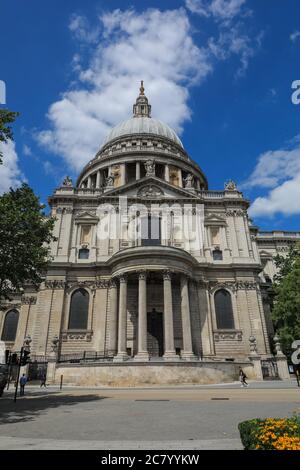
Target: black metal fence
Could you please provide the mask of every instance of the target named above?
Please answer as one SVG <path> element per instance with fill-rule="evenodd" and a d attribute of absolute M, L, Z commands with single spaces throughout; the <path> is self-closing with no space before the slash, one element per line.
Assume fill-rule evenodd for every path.
<path fill-rule="evenodd" d="M 279 378 L 278 374 L 278 370 L 277 363 L 275 359 L 268 359 L 266 360 L 262 360 L 261 362 L 263 378 L 266 380 L 275 380 Z"/>
<path fill-rule="evenodd" d="M 57 361 L 59 363 L 74 363 L 72 364 L 95 362 L 111 362 L 115 354 L 113 351 L 109 351 L 84 351 L 79 353 L 65 354 L 60 354 Z"/>

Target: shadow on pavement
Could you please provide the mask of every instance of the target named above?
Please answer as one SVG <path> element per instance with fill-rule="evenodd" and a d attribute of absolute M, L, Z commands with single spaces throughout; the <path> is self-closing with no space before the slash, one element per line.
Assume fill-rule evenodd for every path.
<path fill-rule="evenodd" d="M 54 392 L 41 395 L 40 393 L 31 393 L 24 397 L 18 397 L 16 404 L 13 400 L 13 395 L 3 396 L 0 400 L 0 426 L 6 424 L 14 424 L 24 422 L 33 421 L 43 413 L 51 409 L 57 408 L 61 406 L 73 406 L 78 404 L 99 401 L 109 397 L 102 397 L 98 395 L 82 395 L 78 396 L 70 395 L 62 395 Z"/>

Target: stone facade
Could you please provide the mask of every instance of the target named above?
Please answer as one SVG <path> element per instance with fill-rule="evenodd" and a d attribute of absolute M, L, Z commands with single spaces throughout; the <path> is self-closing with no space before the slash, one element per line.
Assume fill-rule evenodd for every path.
<path fill-rule="evenodd" d="M 70 358 L 95 357 L 95 362 L 112 360 L 111 369 L 122 375 L 122 383 L 130 382 L 130 378 L 123 377 L 127 365 L 128 374 L 138 375 L 131 362 L 151 368 L 155 360 L 159 365 L 153 376 L 158 376 L 164 363 L 171 382 L 187 381 L 187 369 L 191 372 L 190 382 L 203 381 L 203 364 L 208 364 L 207 380 L 211 381 L 211 362 L 217 362 L 215 378 L 230 379 L 238 363 L 247 364 L 251 371 L 249 338 L 255 336 L 258 356 L 265 359 L 271 356 L 270 340 L 272 329 L 269 300 L 265 287 L 275 272 L 273 256 L 286 251 L 291 243 L 300 238 L 300 233 L 261 233 L 252 225 L 247 212 L 249 204 L 231 180 L 222 191 L 210 191 L 203 172 L 186 152 L 176 134 L 159 121 L 151 120 L 150 107 L 142 89 L 134 109 L 134 117 L 116 128 L 93 160 L 83 169 L 75 185 L 68 177 L 49 199 L 52 214 L 56 219 L 54 234 L 57 239 L 51 246 L 53 260 L 37 293 L 27 286 L 22 295 L 0 308 L 0 333 L 4 328 L 6 314 L 13 309 L 20 313 L 15 341 L 6 341 L 7 349 L 19 351 L 26 335 L 32 337 L 31 352 L 36 357 L 51 356 L 54 337 L 59 337 L 58 355 L 61 362 Z M 75 383 L 83 383 L 88 375 L 103 381 L 110 374 L 109 367 L 97 369 L 92 360 L 89 367 L 71 369 L 60 364 L 59 369 Z M 85 325 L 81 328 L 70 328 L 70 317 L 74 295 L 79 291 L 88 301 Z M 153 211 L 160 225 L 158 241 L 148 244 L 141 233 L 143 222 Z M 232 316 L 230 327 L 219 326 L 222 319 L 216 309 L 216 294 L 220 292 L 229 299 Z M 178 209 L 188 208 L 188 215 L 180 229 L 176 223 Z M 186 364 L 183 369 L 167 366 L 168 362 Z M 120 370 L 114 364 L 129 360 Z M 115 236 L 116 224 L 124 229 Z M 164 219 L 161 214 L 162 206 L 168 214 Z M 128 212 L 130 205 L 136 208 Z M 235 367 L 228 365 L 234 360 Z M 115 384 L 117 379 L 108 378 Z"/>

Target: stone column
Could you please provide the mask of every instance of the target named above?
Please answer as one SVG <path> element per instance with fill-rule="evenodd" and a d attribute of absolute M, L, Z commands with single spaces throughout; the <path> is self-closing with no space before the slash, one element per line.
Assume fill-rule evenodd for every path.
<path fill-rule="evenodd" d="M 139 275 L 139 289 L 138 312 L 138 353 L 134 360 L 141 361 L 149 361 L 149 356 L 147 348 L 147 273 L 142 271 Z"/>
<path fill-rule="evenodd" d="M 183 349 L 181 357 L 186 360 L 196 360 L 195 354 L 194 356 L 193 352 L 192 340 L 191 323 L 190 312 L 189 297 L 189 292 L 188 279 L 186 275 L 182 274 L 181 277 L 181 312 L 182 320 L 183 342 Z"/>
<path fill-rule="evenodd" d="M 178 171 L 179 183 L 179 187 L 183 188 L 183 180 L 182 175 L 182 171 L 179 167 Z"/>
<path fill-rule="evenodd" d="M 88 179 L 88 186 L 87 184 L 88 189 L 91 189 L 91 185 L 92 179 L 91 181 L 91 176 L 89 176 Z"/>
<path fill-rule="evenodd" d="M 46 382 L 51 385 L 55 384 L 56 372 L 56 367 L 57 357 L 55 352 L 51 352 L 49 356 L 47 368 L 47 373 Z"/>
<path fill-rule="evenodd" d="M 96 188 L 99 189 L 101 184 L 101 182 L 100 177 L 101 179 L 100 169 L 97 173 L 96 184 Z"/>
<path fill-rule="evenodd" d="M 275 342 L 276 355 L 276 359 L 279 379 L 284 380 L 290 380 L 290 375 L 288 367 L 287 359 L 281 349 L 280 339 L 278 335 L 274 335 L 276 336 L 273 338 L 274 344 Z"/>
<path fill-rule="evenodd" d="M 165 166 L 165 181 L 169 182 L 170 180 L 170 171 L 169 166 L 167 163 Z"/>
<path fill-rule="evenodd" d="M 127 350 L 127 276 L 121 276 L 120 279 L 119 305 L 119 314 L 118 337 L 118 355 L 113 359 L 117 362 L 121 362 L 128 359 Z"/>
<path fill-rule="evenodd" d="M 172 293 L 172 289 L 171 272 L 167 271 L 163 273 L 164 291 L 164 340 L 165 344 L 164 359 L 168 361 L 178 360 L 175 350 L 174 343 L 174 327 L 173 316 Z"/>
<path fill-rule="evenodd" d="M 114 355 L 117 353 L 118 345 L 117 336 L 118 338 L 118 333 L 117 329 L 118 323 L 118 289 L 116 279 L 112 279 L 110 283 L 110 311 L 109 328 L 110 332 L 109 341 L 109 352 Z"/>
<path fill-rule="evenodd" d="M 256 379 L 259 380 L 263 380 L 263 376 L 261 364 L 261 356 L 258 354 L 257 349 L 257 344 L 256 339 L 254 336 L 250 336 L 249 340 L 250 346 L 250 361 L 252 362 Z"/>
<path fill-rule="evenodd" d="M 121 175 L 121 184 L 122 186 L 126 184 L 126 165 L 125 163 L 120 165 Z"/>
<path fill-rule="evenodd" d="M 141 162 L 136 162 L 136 180 L 139 180 L 141 178 L 140 163 Z"/>

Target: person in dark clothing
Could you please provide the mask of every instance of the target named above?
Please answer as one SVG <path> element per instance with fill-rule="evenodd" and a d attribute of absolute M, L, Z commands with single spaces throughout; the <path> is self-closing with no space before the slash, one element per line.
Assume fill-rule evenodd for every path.
<path fill-rule="evenodd" d="M 47 387 L 46 382 L 46 374 L 43 374 L 41 378 L 41 381 L 40 388 L 44 387 L 45 388 Z"/>
<path fill-rule="evenodd" d="M 24 373 L 20 379 L 20 396 L 24 396 L 25 394 L 25 388 L 27 381 L 26 375 Z"/>
<path fill-rule="evenodd" d="M 241 387 L 248 387 L 249 385 L 246 381 L 247 376 L 246 375 L 242 369 L 240 367 L 239 374 L 239 378 L 241 383 Z"/>

